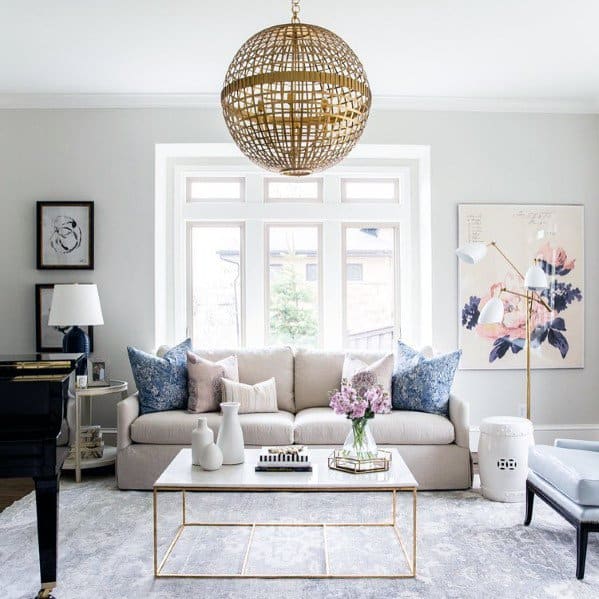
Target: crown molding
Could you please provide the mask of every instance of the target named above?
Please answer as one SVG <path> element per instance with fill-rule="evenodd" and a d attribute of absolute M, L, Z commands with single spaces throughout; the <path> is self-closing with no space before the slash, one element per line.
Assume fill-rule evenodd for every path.
<path fill-rule="evenodd" d="M 526 113 L 599 114 L 599 99 L 569 99 L 531 98 L 527 99 L 505 98 L 428 97 L 408 96 L 374 95 L 372 112 L 399 110 L 414 111 L 508 112 Z M 220 103 L 219 95 L 203 93 L 199 94 L 117 94 L 35 94 L 0 94 L 0 109 L 130 109 L 153 108 L 218 108 Z"/>

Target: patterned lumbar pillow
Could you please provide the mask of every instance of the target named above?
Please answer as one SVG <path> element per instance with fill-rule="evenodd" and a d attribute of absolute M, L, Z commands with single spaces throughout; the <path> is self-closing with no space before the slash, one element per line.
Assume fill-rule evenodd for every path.
<path fill-rule="evenodd" d="M 393 354 L 389 354 L 374 362 L 369 364 L 352 354 L 346 354 L 344 360 L 342 371 L 342 379 L 353 383 L 354 377 L 358 374 L 366 372 L 374 374 L 376 378 L 376 383 L 382 386 L 384 392 L 391 396 L 391 385 L 394 363 L 394 359 Z"/>
<path fill-rule="evenodd" d="M 237 356 L 232 355 L 216 362 L 205 359 L 192 352 L 187 351 L 188 387 L 189 396 L 187 408 L 189 412 L 199 413 L 219 410 L 222 397 L 222 377 L 235 381 L 239 380 Z"/>
<path fill-rule="evenodd" d="M 140 408 L 140 414 L 170 410 L 187 408 L 188 393 L 187 360 L 186 354 L 191 348 L 191 338 L 166 351 L 161 358 L 132 347 L 127 348 L 132 371 L 139 394 Z"/>
<path fill-rule="evenodd" d="M 418 411 L 449 416 L 449 397 L 456 370 L 461 356 L 461 350 L 447 354 L 430 357 L 426 357 L 400 341 L 398 345 L 393 383 L 392 403 L 393 409 Z"/>
<path fill-rule="evenodd" d="M 240 404 L 238 412 L 241 413 L 277 412 L 277 398 L 275 377 L 253 385 L 245 384 L 229 380 L 226 378 L 222 378 L 224 400 L 228 402 L 236 402 Z"/>

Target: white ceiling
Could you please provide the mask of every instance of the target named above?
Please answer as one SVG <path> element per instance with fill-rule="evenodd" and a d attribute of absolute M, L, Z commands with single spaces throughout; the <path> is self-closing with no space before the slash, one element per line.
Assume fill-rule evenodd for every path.
<path fill-rule="evenodd" d="M 440 99 L 461 99 L 560 104 L 584 107 L 599 106 L 599 0 L 301 0 L 301 18 L 306 22 L 320 24 L 335 31 L 351 45 L 365 65 L 374 94 L 430 103 Z M 243 41 L 261 28 L 289 20 L 289 0 L 0 0 L 0 103 L 33 101 L 31 94 L 207 94 L 211 97 L 219 92 L 227 64 Z"/>

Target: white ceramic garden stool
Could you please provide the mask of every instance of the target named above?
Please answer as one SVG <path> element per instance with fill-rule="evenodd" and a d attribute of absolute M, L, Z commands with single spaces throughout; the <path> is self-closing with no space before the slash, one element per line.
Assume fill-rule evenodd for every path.
<path fill-rule="evenodd" d="M 478 456 L 482 495 L 488 499 L 501 502 L 523 502 L 525 498 L 525 491 L 528 469 L 527 464 L 528 450 L 529 446 L 534 445 L 533 426 L 531 421 L 523 418 L 511 417 L 493 417 L 484 419 L 481 423 Z"/>

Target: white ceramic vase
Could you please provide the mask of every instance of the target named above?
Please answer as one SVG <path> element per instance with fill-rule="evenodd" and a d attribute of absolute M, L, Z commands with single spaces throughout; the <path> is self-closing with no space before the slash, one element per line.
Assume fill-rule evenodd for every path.
<path fill-rule="evenodd" d="M 204 416 L 197 419 L 196 426 L 193 430 L 191 443 L 192 447 L 192 465 L 201 465 L 201 454 L 204 448 L 205 447 L 214 442 L 214 435 L 212 430 L 207 425 L 207 420 Z"/>
<path fill-rule="evenodd" d="M 217 444 L 221 449 L 223 456 L 223 464 L 239 464 L 244 462 L 244 441 L 238 413 L 239 406 L 239 402 L 222 402 L 221 405 L 223 416 L 217 439 Z"/>
<path fill-rule="evenodd" d="M 219 446 L 213 442 L 203 447 L 200 456 L 200 464 L 203 469 L 208 471 L 217 470 L 223 465 L 223 454 Z"/>

